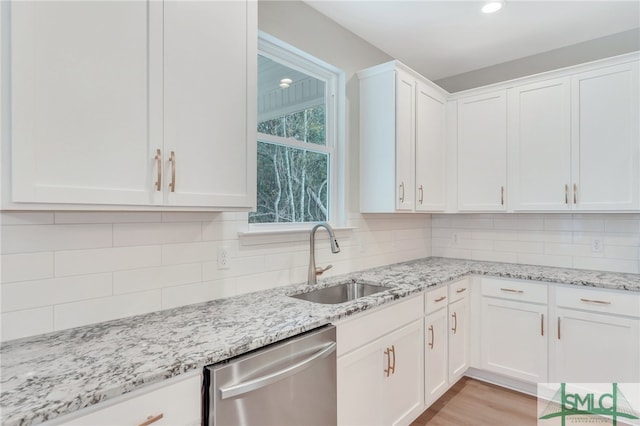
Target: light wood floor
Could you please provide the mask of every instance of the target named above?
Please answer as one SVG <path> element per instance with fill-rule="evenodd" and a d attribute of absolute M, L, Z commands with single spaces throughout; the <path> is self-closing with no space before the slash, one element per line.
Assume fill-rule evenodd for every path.
<path fill-rule="evenodd" d="M 537 422 L 537 401 L 535 397 L 465 377 L 456 384 L 417 419 L 410 426 L 535 426 Z"/>

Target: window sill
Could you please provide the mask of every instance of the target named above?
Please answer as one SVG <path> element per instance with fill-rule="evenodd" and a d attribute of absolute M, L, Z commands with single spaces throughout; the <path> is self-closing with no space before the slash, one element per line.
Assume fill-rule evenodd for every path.
<path fill-rule="evenodd" d="M 287 243 L 304 241 L 308 241 L 310 231 L 315 223 L 309 223 L 291 228 L 275 227 L 271 229 L 260 229 L 243 232 L 238 232 L 238 235 L 240 244 L 245 246 L 282 243 Z M 339 227 L 332 227 L 339 241 L 341 236 L 345 237 L 350 236 L 352 232 L 357 228 L 354 227 L 343 226 Z M 326 232 L 325 228 L 320 228 L 319 232 Z"/>

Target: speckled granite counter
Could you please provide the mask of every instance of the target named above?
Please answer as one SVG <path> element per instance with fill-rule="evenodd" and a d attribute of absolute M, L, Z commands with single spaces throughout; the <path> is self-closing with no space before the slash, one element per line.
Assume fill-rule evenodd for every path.
<path fill-rule="evenodd" d="M 305 291 L 306 285 L 295 285 L 148 314 L 7 342 L 1 346 L 1 423 L 6 426 L 37 424 L 139 388 L 228 358 L 423 290 L 471 274 L 488 275 L 640 292 L 640 275 L 437 258 L 430 258 L 401 263 L 345 275 L 322 281 L 318 286 L 328 286 L 346 278 L 362 279 L 389 287 L 388 291 L 339 305 L 321 305 L 290 298 L 285 295 Z"/>

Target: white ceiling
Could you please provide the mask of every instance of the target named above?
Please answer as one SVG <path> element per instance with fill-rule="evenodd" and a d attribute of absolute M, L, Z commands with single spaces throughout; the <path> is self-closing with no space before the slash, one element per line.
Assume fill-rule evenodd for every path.
<path fill-rule="evenodd" d="M 391 56 L 398 59 L 432 80 L 436 80 L 618 33 L 640 27 L 640 0 L 614 1 L 537 1 L 507 0 L 502 10 L 489 15 L 480 12 L 483 1 L 440 1 L 304 0 L 312 7 Z"/>

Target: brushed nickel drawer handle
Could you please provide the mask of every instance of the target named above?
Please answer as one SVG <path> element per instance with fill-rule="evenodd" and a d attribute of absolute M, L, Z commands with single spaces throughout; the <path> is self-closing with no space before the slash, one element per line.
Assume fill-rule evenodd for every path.
<path fill-rule="evenodd" d="M 170 190 L 171 192 L 175 192 L 176 188 L 176 165 L 175 152 L 171 150 L 169 162 L 171 163 L 171 181 L 169 185 Z"/>
<path fill-rule="evenodd" d="M 163 418 L 163 413 L 161 413 L 155 416 L 148 416 L 146 421 L 143 422 L 138 425 L 139 426 L 147 426 L 160 420 Z"/>
<path fill-rule="evenodd" d="M 405 191 L 404 182 L 401 182 L 400 187 L 400 191 L 401 195 L 400 195 L 399 199 L 401 203 L 404 203 L 405 197 Z"/>
<path fill-rule="evenodd" d="M 504 205 L 504 186 L 501 186 L 501 205 Z"/>
<path fill-rule="evenodd" d="M 544 336 L 544 315 L 545 314 L 541 313 L 541 320 L 540 324 L 541 328 L 541 336 Z"/>
<path fill-rule="evenodd" d="M 161 191 L 162 179 L 162 157 L 161 150 L 157 148 L 156 154 L 154 158 L 156 160 L 157 174 L 157 178 L 155 183 L 156 189 L 156 191 Z"/>
<path fill-rule="evenodd" d="M 434 329 L 433 325 L 430 325 L 429 327 L 430 337 L 430 341 L 428 344 L 430 349 L 432 350 L 434 346 Z"/>
<path fill-rule="evenodd" d="M 568 184 L 565 184 L 565 204 L 569 204 L 568 198 L 568 194 L 569 188 Z"/>
<path fill-rule="evenodd" d="M 387 348 L 384 353 L 387 357 L 387 369 L 383 370 L 388 378 L 390 375 L 395 373 L 395 366 L 396 362 L 395 355 L 395 347 L 393 344 L 391 348 Z"/>
<path fill-rule="evenodd" d="M 561 319 L 559 316 L 557 319 L 557 339 L 560 340 L 561 338 Z"/>
<path fill-rule="evenodd" d="M 423 203 L 424 196 L 424 192 L 423 185 L 420 185 L 418 189 L 419 191 L 419 204 L 422 205 Z"/>
<path fill-rule="evenodd" d="M 461 293 L 467 290 L 467 288 L 460 288 L 456 290 L 456 293 Z"/>
<path fill-rule="evenodd" d="M 518 293 L 520 294 L 525 292 L 523 290 L 519 290 L 507 288 L 500 288 L 500 290 L 506 292 Z"/>
<path fill-rule="evenodd" d="M 577 204 L 577 193 L 578 189 L 577 188 L 577 184 L 574 183 L 573 186 L 573 203 L 576 204 Z"/>
<path fill-rule="evenodd" d="M 435 302 L 440 302 L 446 299 L 446 296 L 442 296 L 436 299 L 435 298 Z"/>
<path fill-rule="evenodd" d="M 594 300 L 591 299 L 581 298 L 580 301 L 588 303 L 592 303 L 606 305 L 610 305 L 611 303 L 610 301 Z"/>
<path fill-rule="evenodd" d="M 454 325 L 452 329 L 453 333 L 456 334 L 457 332 L 457 314 L 455 311 L 452 315 L 452 317 L 454 320 Z"/>

